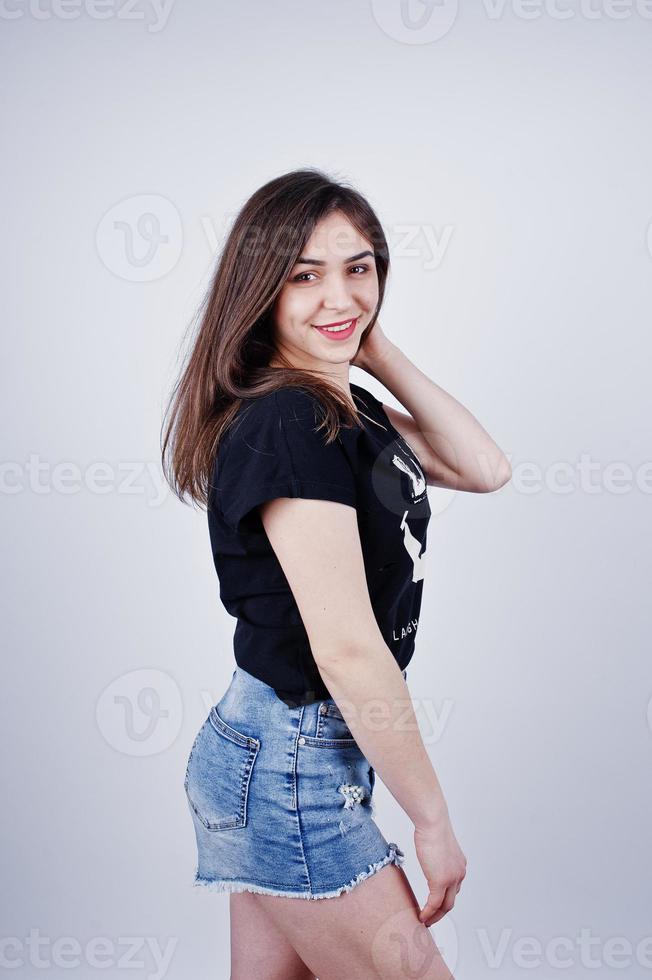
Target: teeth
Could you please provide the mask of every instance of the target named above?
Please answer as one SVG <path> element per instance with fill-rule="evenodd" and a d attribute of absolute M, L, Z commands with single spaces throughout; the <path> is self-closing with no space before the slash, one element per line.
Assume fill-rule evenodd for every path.
<path fill-rule="evenodd" d="M 326 330 L 329 332 L 340 332 L 349 329 L 351 325 L 352 321 L 349 321 L 347 324 L 335 327 L 328 327 L 320 328 Z"/>

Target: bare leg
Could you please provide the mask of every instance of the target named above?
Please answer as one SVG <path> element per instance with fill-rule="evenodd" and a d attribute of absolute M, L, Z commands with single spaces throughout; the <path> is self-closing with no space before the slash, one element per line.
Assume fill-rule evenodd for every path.
<path fill-rule="evenodd" d="M 257 894 L 245 892 L 230 894 L 231 974 L 231 980 L 299 980 L 315 980 L 314 975 L 306 966 L 283 933 L 276 925 L 262 905 L 256 902 Z"/>
<path fill-rule="evenodd" d="M 337 897 L 310 901 L 256 893 L 250 897 L 264 909 L 303 961 L 320 980 L 398 980 L 410 978 L 421 980 L 455 980 L 446 966 L 430 932 L 418 919 L 419 905 L 403 869 L 396 865 L 387 865 L 352 889 Z"/>

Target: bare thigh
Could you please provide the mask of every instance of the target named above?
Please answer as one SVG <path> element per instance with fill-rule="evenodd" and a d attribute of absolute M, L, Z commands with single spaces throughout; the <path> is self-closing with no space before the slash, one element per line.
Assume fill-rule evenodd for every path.
<path fill-rule="evenodd" d="M 289 941 L 262 905 L 256 902 L 257 894 L 245 892 L 230 894 L 231 980 L 308 980 L 315 980 L 313 973 L 304 963 Z"/>
<path fill-rule="evenodd" d="M 305 900 L 256 893 L 251 897 L 263 908 L 313 974 L 321 980 L 397 980 L 411 978 L 422 980 L 454 980 L 443 959 L 428 929 L 418 919 L 419 905 L 403 869 L 390 863 L 349 891 L 331 899 Z"/>

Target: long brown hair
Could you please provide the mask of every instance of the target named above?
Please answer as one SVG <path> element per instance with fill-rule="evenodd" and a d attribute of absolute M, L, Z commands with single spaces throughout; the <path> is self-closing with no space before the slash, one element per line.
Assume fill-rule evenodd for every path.
<path fill-rule="evenodd" d="M 340 389 L 312 371 L 292 368 L 276 349 L 272 337 L 272 312 L 277 297 L 317 223 L 333 211 L 342 212 L 374 249 L 379 291 L 378 306 L 361 339 L 361 344 L 375 323 L 382 304 L 389 267 L 389 250 L 380 222 L 366 199 L 351 187 L 313 168 L 293 171 L 273 179 L 256 191 L 242 207 L 226 240 L 211 284 L 198 310 L 199 327 L 181 375 L 172 392 L 165 414 L 161 455 L 164 477 L 181 501 L 186 493 L 197 503 L 207 505 L 209 483 L 219 443 L 237 413 L 243 399 L 265 395 L 281 387 L 298 386 L 314 395 L 323 406 L 328 443 L 337 437 L 340 425 L 359 425 L 359 418 Z M 269 363 L 273 354 L 287 366 L 270 368 Z"/>

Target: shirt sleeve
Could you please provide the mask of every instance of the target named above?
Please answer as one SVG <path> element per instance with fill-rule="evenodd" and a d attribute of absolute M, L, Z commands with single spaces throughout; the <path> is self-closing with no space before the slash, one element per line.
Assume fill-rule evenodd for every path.
<path fill-rule="evenodd" d="M 215 501 L 226 524 L 237 533 L 255 529 L 254 509 L 263 502 L 280 497 L 297 497 L 332 500 L 356 508 L 357 499 L 354 469 L 340 439 L 326 445 L 324 430 L 315 432 L 320 420 L 316 410 L 318 402 L 309 393 L 295 389 L 281 389 L 252 401 L 235 420 L 223 457 L 219 453 L 214 477 Z"/>

